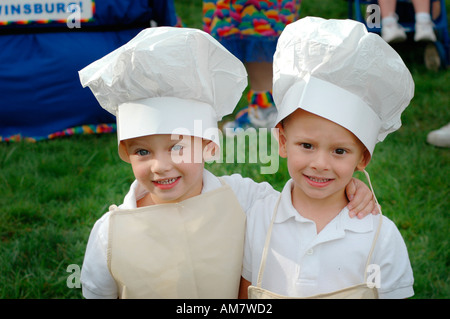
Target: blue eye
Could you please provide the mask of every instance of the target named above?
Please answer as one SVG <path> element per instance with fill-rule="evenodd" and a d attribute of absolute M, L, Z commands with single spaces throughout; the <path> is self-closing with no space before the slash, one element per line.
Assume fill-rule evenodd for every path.
<path fill-rule="evenodd" d="M 183 146 L 179 144 L 177 144 L 173 146 L 171 150 L 174 151 L 178 151 L 178 152 L 183 150 Z"/>
<path fill-rule="evenodd" d="M 145 156 L 150 154 L 149 151 L 142 149 L 140 150 L 139 150 L 135 153 L 140 156 Z"/>

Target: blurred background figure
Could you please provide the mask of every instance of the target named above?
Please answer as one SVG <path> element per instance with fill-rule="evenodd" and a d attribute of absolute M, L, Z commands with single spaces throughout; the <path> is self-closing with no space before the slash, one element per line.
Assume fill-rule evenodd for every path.
<path fill-rule="evenodd" d="M 248 106 L 239 111 L 236 115 L 235 120 L 224 124 L 223 130 L 227 133 L 235 134 L 238 128 L 254 127 L 258 128 L 262 127 L 271 128 L 274 123 L 277 114 L 272 97 L 272 62 L 278 38 L 285 26 L 299 18 L 300 0 L 289 0 L 275 1 L 263 0 L 259 1 L 253 0 L 203 0 L 203 26 L 205 31 L 209 33 L 225 46 L 225 47 L 245 64 L 249 79 L 249 89 L 247 94 Z M 232 130 L 224 130 L 229 127 Z"/>
<path fill-rule="evenodd" d="M 432 131 L 427 135 L 427 142 L 435 146 L 442 147 L 450 147 L 450 123 L 447 124 L 439 129 Z"/>

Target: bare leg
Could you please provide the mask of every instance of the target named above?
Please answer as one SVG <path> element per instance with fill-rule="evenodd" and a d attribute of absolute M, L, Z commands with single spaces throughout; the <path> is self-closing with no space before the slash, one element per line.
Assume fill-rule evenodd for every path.
<path fill-rule="evenodd" d="M 434 1 L 432 4 L 432 18 L 433 20 L 437 19 L 440 15 L 441 13 L 441 9 L 440 2 L 438 1 Z"/>
<path fill-rule="evenodd" d="M 396 0 L 378 0 L 379 6 L 380 6 L 381 16 L 383 18 L 390 16 L 394 14 L 396 9 Z"/>
<path fill-rule="evenodd" d="M 272 63 L 268 62 L 251 62 L 245 64 L 248 73 L 250 86 L 254 91 L 268 91 L 272 90 L 272 78 L 273 72 L 272 67 Z"/>
<path fill-rule="evenodd" d="M 422 12 L 429 13 L 430 11 L 430 1 L 428 0 L 412 0 L 415 12 L 417 13 Z"/>
<path fill-rule="evenodd" d="M 253 62 L 245 64 L 249 79 L 250 89 L 247 96 L 248 102 L 248 107 L 243 109 L 237 113 L 235 121 L 229 122 L 224 124 L 225 134 L 234 134 L 237 132 L 234 130 L 240 127 L 245 128 L 246 126 L 271 128 L 276 117 L 276 109 L 273 103 L 273 99 L 271 94 L 272 88 L 272 81 L 273 71 L 271 62 Z M 229 129 L 234 129 L 229 133 Z"/>

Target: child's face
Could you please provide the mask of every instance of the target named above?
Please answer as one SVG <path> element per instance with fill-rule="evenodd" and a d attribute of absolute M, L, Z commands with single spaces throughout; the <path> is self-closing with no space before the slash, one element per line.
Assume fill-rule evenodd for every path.
<path fill-rule="evenodd" d="M 299 108 L 284 121 L 284 128 L 280 127 L 279 150 L 280 156 L 287 158 L 288 171 L 294 183 L 293 196 L 299 196 L 299 199 L 318 199 L 325 204 L 325 200 L 334 201 L 338 200 L 345 201 L 345 188 L 351 179 L 355 170 L 363 170 L 370 160 L 370 154 L 359 140 L 350 131 L 335 123 L 305 111 Z"/>
<path fill-rule="evenodd" d="M 207 147 L 208 142 L 197 137 L 185 136 L 173 136 L 169 134 L 160 134 L 140 137 L 122 141 L 128 154 L 131 165 L 135 176 L 139 183 L 147 189 L 150 193 L 144 199 L 145 205 L 178 202 L 200 194 L 202 189 L 203 173 L 204 164 L 202 154 L 205 147 Z"/>

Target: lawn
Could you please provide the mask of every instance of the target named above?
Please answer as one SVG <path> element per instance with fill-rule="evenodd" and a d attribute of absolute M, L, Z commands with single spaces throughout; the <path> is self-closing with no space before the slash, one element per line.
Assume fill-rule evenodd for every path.
<path fill-rule="evenodd" d="M 84 252 L 90 230 L 96 220 L 106 212 L 110 204 L 120 204 L 134 178 L 130 166 L 119 159 L 115 134 L 78 136 L 34 143 L 21 142 L 0 144 L 0 240 L 0 298 L 81 298 L 81 290 L 77 286 L 77 272 L 82 265 Z M 427 70 L 423 64 L 423 45 L 405 44 L 395 47 L 404 59 L 412 74 L 416 84 L 415 97 L 402 116 L 403 126 L 376 147 L 374 157 L 368 168 L 376 194 L 383 208 L 383 213 L 396 223 L 407 245 L 415 279 L 415 298 L 450 298 L 448 233 L 449 229 L 449 199 L 450 150 L 434 147 L 426 143 L 426 133 L 450 122 L 450 77 L 447 69 L 436 72 Z M 284 161 L 280 160 L 278 170 L 272 174 L 261 174 L 261 167 L 267 166 L 259 156 L 257 163 L 207 163 L 207 168 L 218 175 L 238 172 L 259 181 L 268 181 L 279 191 L 289 177 Z M 346 18 L 346 2 L 337 0 L 303 2 L 300 16 L 313 15 L 329 18 Z M 176 0 L 176 10 L 186 26 L 201 28 L 201 1 Z M 256 150 L 247 144 L 246 149 L 247 161 Z M 246 103 L 241 100 L 239 108 Z"/>

